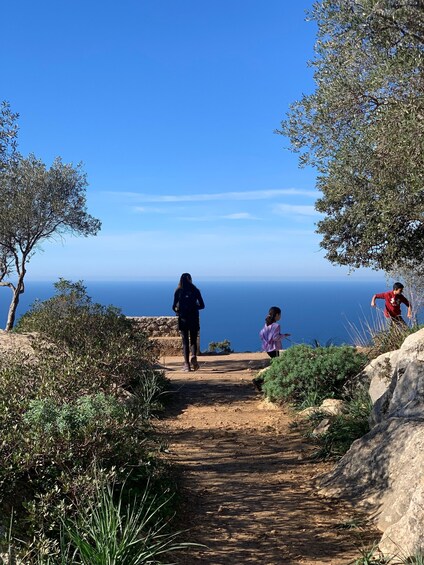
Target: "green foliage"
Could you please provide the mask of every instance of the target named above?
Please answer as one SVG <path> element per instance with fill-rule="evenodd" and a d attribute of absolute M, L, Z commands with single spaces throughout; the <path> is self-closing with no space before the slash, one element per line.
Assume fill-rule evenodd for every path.
<path fill-rule="evenodd" d="M 323 345 L 318 339 L 314 338 L 316 339 L 311 340 L 310 345 L 315 348 L 318 347 L 329 347 L 334 345 L 334 343 L 332 339 L 328 339 Z"/>
<path fill-rule="evenodd" d="M 13 506 L 17 533 L 25 539 L 33 535 L 39 550 L 43 544 L 59 543 L 61 516 L 73 517 L 94 495 L 96 466 L 100 466 L 104 475 L 118 483 L 131 471 L 131 478 L 124 484 L 141 489 L 149 480 L 153 488 L 162 489 L 161 484 L 167 480 L 167 468 L 156 456 L 160 448 L 151 427 L 150 416 L 158 407 L 158 400 L 167 382 L 162 372 L 155 370 L 155 352 L 145 335 L 116 309 L 92 303 L 82 284 L 60 281 L 57 286 L 58 294 L 44 303 L 38 301 L 18 324 L 21 331 L 36 331 L 40 336 L 33 343 L 36 353 L 36 360 L 17 353 L 0 356 L 0 428 L 3 432 L 0 447 L 0 500 L 2 515 L 8 515 Z"/>
<path fill-rule="evenodd" d="M 223 353 L 232 353 L 231 344 L 229 340 L 226 339 L 220 342 L 210 342 L 208 347 L 208 351 L 210 352 Z"/>
<path fill-rule="evenodd" d="M 381 354 L 399 349 L 402 345 L 406 337 L 419 330 L 419 326 L 411 328 L 407 326 L 391 324 L 390 326 L 385 328 L 380 331 L 376 332 L 371 335 L 371 349 L 370 356 L 376 357 Z"/>
<path fill-rule="evenodd" d="M 75 512 L 81 500 L 89 499 L 93 490 L 93 465 L 96 461 L 107 472 L 119 478 L 128 468 L 136 469 L 140 486 L 151 474 L 159 479 L 163 474 L 160 463 L 153 456 L 158 449 L 143 407 L 139 406 L 136 395 L 123 394 L 122 389 L 95 372 L 90 375 L 88 362 L 83 369 L 74 365 L 79 359 L 45 353 L 41 363 L 35 365 L 23 364 L 19 359 L 3 358 L 0 368 L 0 427 L 2 431 L 0 478 L 1 506 L 4 512 L 14 507 L 18 524 L 25 522 L 25 532 L 41 534 L 47 528 L 57 532 L 61 515 L 65 512 Z M 106 390 L 101 389 L 106 383 Z"/>
<path fill-rule="evenodd" d="M 360 552 L 361 556 L 353 561 L 348 565 L 388 565 L 390 564 L 395 565 L 393 562 L 393 558 L 385 556 L 378 550 L 378 544 L 376 543 L 368 548 L 362 548 Z"/>
<path fill-rule="evenodd" d="M 280 132 L 290 138 L 292 149 L 300 153 L 300 164 L 316 166 L 319 173 L 317 184 L 323 195 L 317 202 L 317 210 L 326 216 L 318 223 L 318 231 L 322 236 L 321 246 L 327 251 L 326 256 L 331 262 L 356 268 L 364 266 L 389 270 L 396 264 L 410 263 L 421 265 L 424 259 L 424 233 L 422 188 L 424 179 L 424 132 L 422 82 L 424 67 L 424 12 L 421 1 L 407 0 L 400 2 L 366 0 L 362 2 L 334 0 L 324 0 L 314 3 L 309 17 L 317 23 L 318 28 L 315 57 L 311 64 L 315 72 L 316 91 L 293 104 Z"/>
<path fill-rule="evenodd" d="M 193 545 L 176 541 L 182 532 L 169 533 L 166 529 L 166 523 L 161 518 L 160 511 L 170 501 L 158 502 L 157 498 L 147 487 L 139 500 L 136 496 L 124 502 L 124 493 L 122 489 L 118 496 L 114 495 L 113 485 L 105 485 L 97 488 L 95 496 L 77 517 L 69 522 L 65 522 L 65 537 L 69 537 L 74 563 L 85 565 L 103 565 L 107 563 L 113 565 L 138 565 L 150 563 L 158 563 L 161 555 Z"/>
<path fill-rule="evenodd" d="M 101 380 L 103 389 L 119 386 L 138 394 L 145 404 L 152 401 L 151 383 L 155 382 L 159 390 L 165 383 L 162 374 L 151 369 L 158 354 L 154 346 L 132 321 L 123 316 L 118 308 L 94 303 L 87 295 L 85 287 L 81 281 L 74 283 L 61 278 L 55 285 L 56 295 L 43 302 L 36 302 L 19 321 L 15 331 L 24 332 L 36 332 L 53 342 L 58 350 L 58 354 L 79 359 L 72 363 L 74 370 L 84 378 L 84 371 L 97 374 Z M 93 381 L 85 383 L 87 391 L 92 390 Z"/>
<path fill-rule="evenodd" d="M 165 491 L 160 497 L 148 483 L 139 496 L 128 489 L 125 480 L 120 487 L 115 481 L 107 480 L 98 470 L 94 479 L 95 488 L 92 496 L 80 509 L 76 516 L 62 516 L 60 539 L 55 543 L 45 537 L 41 542 L 34 539 L 27 549 L 22 548 L 19 541 L 9 533 L 7 537 L 7 556 L 14 564 L 16 549 L 25 565 L 67 565 L 71 563 L 78 565 L 136 565 L 160 563 L 163 555 L 193 546 L 204 547 L 196 544 L 179 541 L 183 531 L 174 532 L 170 529 L 169 519 L 166 518 L 172 495 Z"/>
<path fill-rule="evenodd" d="M 69 438 L 76 435 L 85 435 L 97 427 L 105 428 L 109 419 L 120 421 L 125 417 L 126 411 L 125 406 L 114 397 L 99 393 L 93 396 L 82 396 L 73 403 L 66 403 L 59 405 L 52 399 L 35 399 L 30 401 L 28 410 L 23 415 L 24 422 L 35 431 L 45 435 L 63 436 Z"/>
<path fill-rule="evenodd" d="M 367 391 L 366 387 L 359 386 L 354 389 L 353 397 L 346 399 L 345 409 L 343 413 L 330 418 L 330 427 L 326 433 L 316 438 L 319 447 L 315 455 L 318 458 L 324 459 L 331 458 L 339 458 L 347 452 L 353 442 L 369 432 L 369 418 L 372 407 L 372 402 Z M 327 415 L 320 414 L 315 418 L 311 418 L 311 424 L 315 427 L 317 419 L 327 418 Z"/>
<path fill-rule="evenodd" d="M 357 326 L 351 323 L 349 325 L 349 332 L 355 345 L 364 349 L 369 359 L 373 359 L 384 353 L 396 350 L 400 348 L 407 337 L 422 328 L 418 325 L 412 327 L 407 325 L 391 323 L 379 312 L 377 316 L 370 320 L 366 319 Z"/>
<path fill-rule="evenodd" d="M 360 550 L 360 557 L 349 563 L 349 565 L 424 565 L 424 554 L 420 553 L 417 553 L 411 556 L 405 556 L 401 550 L 395 556 L 391 555 L 384 555 L 378 548 L 378 543 L 374 543 L 371 547 L 365 547 Z"/>
<path fill-rule="evenodd" d="M 92 302 L 82 281 L 74 282 L 62 278 L 54 284 L 56 292 L 52 298 L 44 301 L 36 301 L 18 322 L 16 328 L 17 332 L 39 332 L 57 344 L 62 344 L 71 350 L 78 353 L 88 353 L 98 355 L 102 348 L 110 344 L 111 339 L 122 336 L 126 339 L 132 330 L 133 324 L 121 314 L 120 310 L 113 306 L 105 306 Z"/>
<path fill-rule="evenodd" d="M 25 290 L 24 280 L 30 260 L 40 244 L 56 235 L 67 233 L 79 234 L 85 236 L 94 235 L 100 230 L 101 222 L 87 213 L 85 192 L 87 184 L 86 176 L 80 165 L 64 164 L 60 158 L 55 159 L 50 169 L 33 155 L 26 158 L 19 156 L 9 162 L 6 168 L 0 171 L 0 281 L 3 286 L 8 286 L 13 292 L 6 327 L 9 331 L 14 325 L 16 311 L 20 296 Z M 18 279 L 13 282 L 13 275 Z"/>
<path fill-rule="evenodd" d="M 5 101 L 3 101 L 0 106 L 0 170 L 3 169 L 13 156 L 16 150 L 16 141 L 18 128 L 17 123 L 18 114 L 12 112 L 9 103 Z"/>
<path fill-rule="evenodd" d="M 325 398 L 336 397 L 340 396 L 342 388 L 348 378 L 358 373 L 364 366 L 366 362 L 366 356 L 357 352 L 353 348 L 348 346 L 334 347 L 336 346 L 314 348 L 303 344 L 294 346 L 286 350 L 284 354 L 272 360 L 271 365 L 264 375 L 263 392 L 273 401 L 288 401 L 298 406 L 305 406 L 318 403 Z"/>

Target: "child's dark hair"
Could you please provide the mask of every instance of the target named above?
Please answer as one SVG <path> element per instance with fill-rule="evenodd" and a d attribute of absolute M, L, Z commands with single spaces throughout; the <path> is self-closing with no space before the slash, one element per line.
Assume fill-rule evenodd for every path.
<path fill-rule="evenodd" d="M 403 284 L 399 282 L 395 282 L 393 285 L 393 290 L 397 290 L 405 288 Z"/>
<path fill-rule="evenodd" d="M 281 309 L 278 307 L 274 306 L 269 309 L 269 313 L 265 319 L 266 325 L 268 326 L 275 322 L 276 318 L 276 316 L 281 314 Z"/>

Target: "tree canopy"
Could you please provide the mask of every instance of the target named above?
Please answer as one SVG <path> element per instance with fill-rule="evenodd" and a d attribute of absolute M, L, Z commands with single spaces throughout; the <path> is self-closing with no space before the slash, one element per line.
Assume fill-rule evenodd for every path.
<path fill-rule="evenodd" d="M 0 174 L 0 285 L 10 287 L 13 292 L 6 329 L 10 329 L 13 325 L 20 294 L 24 291 L 24 279 L 28 263 L 40 243 L 53 237 L 67 232 L 86 236 L 96 234 L 100 228 L 101 222 L 87 213 L 85 192 L 87 184 L 86 176 L 80 165 L 64 164 L 58 157 L 49 169 L 43 162 L 31 155 L 27 158 L 18 155 Z M 10 278 L 14 272 L 17 276 L 17 283 L 12 282 Z"/>
<path fill-rule="evenodd" d="M 16 150 L 16 142 L 18 129 L 17 122 L 18 115 L 12 112 L 9 103 L 5 101 L 3 101 L 0 106 L 0 170 L 3 169 L 14 154 Z"/>
<path fill-rule="evenodd" d="M 424 0 L 323 0 L 314 4 L 309 16 L 318 24 L 315 57 L 311 64 L 315 71 L 316 91 L 294 103 L 279 133 L 289 136 L 293 150 L 300 153 L 300 165 L 313 165 L 318 170 L 317 187 L 323 192 L 315 207 L 325 215 L 318 223 L 317 230 L 322 236 L 321 246 L 331 262 L 356 268 L 364 266 L 387 270 L 404 261 L 418 265 L 424 258 Z"/>

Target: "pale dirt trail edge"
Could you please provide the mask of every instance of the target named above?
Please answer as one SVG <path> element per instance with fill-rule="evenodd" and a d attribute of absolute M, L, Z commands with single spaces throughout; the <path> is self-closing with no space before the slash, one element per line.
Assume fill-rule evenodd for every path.
<path fill-rule="evenodd" d="M 221 356 L 199 356 L 200 371 L 185 373 L 181 371 L 182 357 L 163 358 L 162 362 L 172 386 L 171 398 L 165 415 L 158 423 L 159 431 L 168 443 L 171 461 L 178 467 L 183 496 L 182 526 L 189 529 L 183 540 L 206 544 L 207 549 L 191 550 L 172 558 L 181 565 L 346 565 L 359 556 L 359 547 L 370 545 L 379 535 L 368 527 L 351 527 L 363 520 L 349 504 L 323 499 L 316 494 L 316 480 L 332 466 L 328 463 L 318 463 L 311 458 L 312 446 L 297 432 L 288 427 L 292 417 L 288 411 L 267 404 L 251 383 L 257 369 L 267 363 L 267 356 L 261 353 L 239 353 Z"/>

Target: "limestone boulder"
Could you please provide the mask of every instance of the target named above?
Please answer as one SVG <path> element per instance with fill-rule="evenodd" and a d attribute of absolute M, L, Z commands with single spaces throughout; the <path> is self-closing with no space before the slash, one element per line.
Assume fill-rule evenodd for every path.
<path fill-rule="evenodd" d="M 422 329 L 408 336 L 403 343 L 399 351 L 399 355 L 396 367 L 397 374 L 402 374 L 406 369 L 410 362 L 414 360 L 419 360 L 424 361 L 424 329 Z"/>
<path fill-rule="evenodd" d="M 413 495 L 424 475 L 424 421 L 392 418 L 376 426 L 362 438 L 354 442 L 348 452 L 340 461 L 333 471 L 324 478 L 320 486 L 320 494 L 329 497 L 339 497 L 348 499 L 373 515 L 377 526 L 383 532 L 389 527 L 398 522 L 407 512 Z"/>
<path fill-rule="evenodd" d="M 412 556 L 418 554 L 424 554 L 424 531 L 423 527 L 424 521 L 424 477 L 421 476 L 419 483 L 412 496 L 409 506 L 404 514 L 399 521 L 389 526 L 385 531 L 379 545 L 380 550 L 387 555 L 398 555 L 399 557 Z"/>
<path fill-rule="evenodd" d="M 424 329 L 407 337 L 397 353 L 397 362 L 389 385 L 385 391 L 374 403 L 371 418 L 371 422 L 376 424 L 391 416 L 420 417 L 424 417 L 424 401 L 423 386 L 424 388 L 422 369 L 424 365 Z"/>
<path fill-rule="evenodd" d="M 340 414 L 344 412 L 345 406 L 345 401 L 338 399 L 330 399 L 324 399 L 319 409 L 320 411 L 326 414 L 335 416 Z"/>
<path fill-rule="evenodd" d="M 397 374 L 396 384 L 393 388 L 393 392 L 389 401 L 386 413 L 389 418 L 395 417 L 399 418 L 416 419 L 424 419 L 424 360 L 416 360 L 410 362 L 403 373 Z"/>
<path fill-rule="evenodd" d="M 388 390 L 396 366 L 399 354 L 399 350 L 386 353 L 379 356 L 370 362 L 364 370 L 363 373 L 368 379 L 370 383 L 369 388 L 369 394 L 373 403 L 374 403 Z"/>
<path fill-rule="evenodd" d="M 311 406 L 304 409 L 298 413 L 299 416 L 304 417 L 308 417 L 318 413 L 319 414 L 324 414 L 332 416 L 340 415 L 344 411 L 345 407 L 345 401 L 338 399 L 324 399 L 320 406 Z"/>
<path fill-rule="evenodd" d="M 424 528 L 424 329 L 407 337 L 399 350 L 378 358 L 366 368 L 370 382 L 370 395 L 373 401 L 372 428 L 370 432 L 353 443 L 350 449 L 333 470 L 320 483 L 320 493 L 325 496 L 345 498 L 368 511 L 383 534 L 380 545 L 380 550 L 389 555 L 401 552 L 404 558 L 423 549 Z"/>
<path fill-rule="evenodd" d="M 331 421 L 329 418 L 325 418 L 318 424 L 312 432 L 312 436 L 315 437 L 319 437 L 325 435 L 328 431 L 331 425 Z"/>

